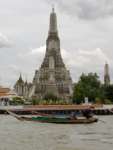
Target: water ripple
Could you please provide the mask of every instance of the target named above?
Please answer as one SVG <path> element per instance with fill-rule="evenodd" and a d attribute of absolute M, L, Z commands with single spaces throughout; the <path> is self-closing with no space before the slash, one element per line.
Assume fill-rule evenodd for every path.
<path fill-rule="evenodd" d="M 105 150 L 107 149 L 112 150 L 113 148 L 113 129 L 111 126 L 113 123 L 113 116 L 103 116 L 100 119 L 108 123 L 104 123 L 100 122 L 90 125 L 66 125 L 48 124 L 29 122 L 21 122 L 10 116 L 0 116 L 0 150 L 13 150 L 11 149 L 20 150 L 71 150 Z"/>

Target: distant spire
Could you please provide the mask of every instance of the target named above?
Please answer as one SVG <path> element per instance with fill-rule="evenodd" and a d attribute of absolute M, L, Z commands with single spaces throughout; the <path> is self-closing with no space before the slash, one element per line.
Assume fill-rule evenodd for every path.
<path fill-rule="evenodd" d="M 25 83 L 27 84 L 28 83 L 27 76 L 26 74 L 26 78 Z"/>
<path fill-rule="evenodd" d="M 110 79 L 109 70 L 109 66 L 107 62 L 105 63 L 104 72 L 104 84 L 108 86 L 110 83 Z"/>
<path fill-rule="evenodd" d="M 23 81 L 21 73 L 20 74 L 19 78 L 18 83 L 24 83 L 24 81 Z"/>
<path fill-rule="evenodd" d="M 22 80 L 22 76 L 20 72 L 20 75 L 19 80 Z"/>

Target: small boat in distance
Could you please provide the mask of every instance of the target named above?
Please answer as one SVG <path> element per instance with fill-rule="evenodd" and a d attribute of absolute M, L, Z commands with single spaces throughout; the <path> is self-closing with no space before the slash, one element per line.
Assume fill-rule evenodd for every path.
<path fill-rule="evenodd" d="M 8 110 L 6 111 L 12 116 L 21 121 L 32 121 L 36 122 L 49 123 L 64 124 L 88 124 L 93 123 L 98 121 L 98 119 L 94 117 L 87 118 L 85 117 L 78 117 L 74 118 L 67 116 L 68 117 L 64 116 L 65 117 L 58 116 L 60 117 L 53 115 L 48 115 L 50 114 L 46 115 L 48 114 L 44 115 L 30 116 L 21 116 L 14 113 Z"/>

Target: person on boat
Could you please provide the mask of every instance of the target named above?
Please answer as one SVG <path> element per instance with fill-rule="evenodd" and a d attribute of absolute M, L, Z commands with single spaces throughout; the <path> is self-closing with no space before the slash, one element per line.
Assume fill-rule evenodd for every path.
<path fill-rule="evenodd" d="M 82 112 L 84 117 L 86 117 L 88 119 L 92 117 L 92 114 L 90 109 L 87 109 Z"/>
<path fill-rule="evenodd" d="M 76 114 L 76 112 L 71 112 L 70 117 L 70 119 L 77 119 Z"/>

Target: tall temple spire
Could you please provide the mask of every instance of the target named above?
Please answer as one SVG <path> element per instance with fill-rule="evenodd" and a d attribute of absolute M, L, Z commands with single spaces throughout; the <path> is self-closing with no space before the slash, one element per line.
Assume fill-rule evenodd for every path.
<path fill-rule="evenodd" d="M 58 35 L 57 24 L 57 16 L 55 12 L 54 7 L 52 7 L 52 12 L 50 14 L 50 19 L 49 28 L 49 32 L 46 42 L 46 53 L 45 58 L 42 64 L 42 67 L 50 67 L 52 63 L 51 64 L 51 59 L 54 60 L 52 61 L 53 63 L 54 68 L 59 67 L 65 67 L 65 66 L 62 59 L 60 51 L 60 40 Z"/>
<path fill-rule="evenodd" d="M 104 72 L 104 83 L 107 87 L 110 83 L 110 79 L 109 70 L 109 66 L 107 62 L 105 63 Z"/>
<path fill-rule="evenodd" d="M 52 6 L 52 11 L 50 15 L 50 21 L 49 30 L 49 34 L 57 34 L 57 17 L 55 11 L 54 6 Z"/>
<path fill-rule="evenodd" d="M 38 71 L 35 71 L 35 74 L 33 82 L 33 85 L 30 96 L 34 96 L 40 99 L 45 99 L 47 96 L 52 94 L 54 96 L 60 98 L 58 99 L 63 99 L 67 101 L 70 101 L 69 97 L 70 98 L 72 95 L 72 79 L 71 79 L 69 71 L 66 68 L 61 55 L 60 48 L 60 39 L 58 35 L 57 24 L 57 15 L 56 15 L 54 7 L 52 7 L 52 10 L 50 14 L 50 19 L 48 36 L 46 42 L 46 51 L 44 59 Z"/>

